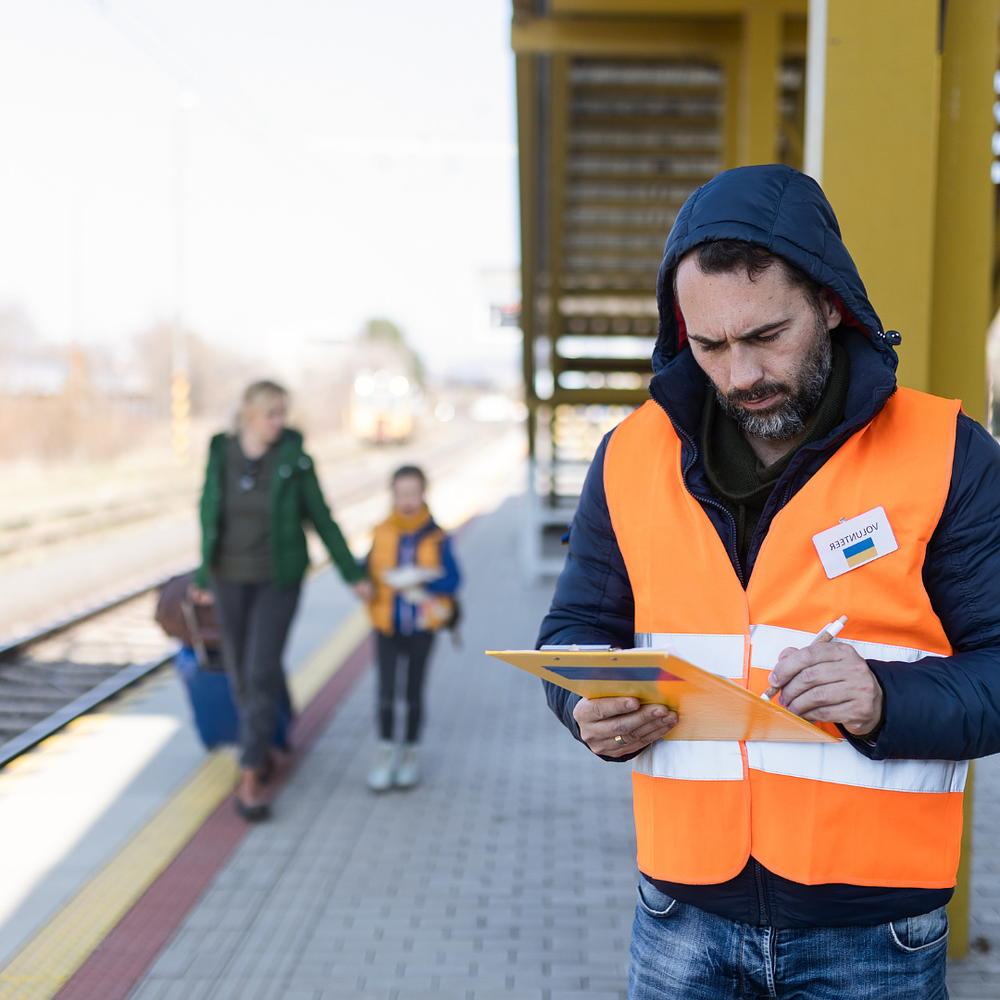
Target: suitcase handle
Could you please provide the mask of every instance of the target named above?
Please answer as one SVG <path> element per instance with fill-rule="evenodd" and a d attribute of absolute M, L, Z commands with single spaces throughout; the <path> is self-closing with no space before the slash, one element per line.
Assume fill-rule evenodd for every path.
<path fill-rule="evenodd" d="M 199 669 L 204 670 L 208 668 L 209 662 L 208 652 L 201 632 L 195 609 L 192 602 L 184 599 L 181 603 L 181 611 L 192 640 L 192 644 Z"/>

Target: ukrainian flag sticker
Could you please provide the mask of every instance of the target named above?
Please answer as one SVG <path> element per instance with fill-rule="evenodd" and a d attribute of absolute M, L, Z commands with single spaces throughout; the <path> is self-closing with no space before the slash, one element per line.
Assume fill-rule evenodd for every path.
<path fill-rule="evenodd" d="M 813 536 L 813 542 L 828 578 L 832 579 L 897 550 L 898 545 L 883 507 L 877 508 L 840 523 Z"/>

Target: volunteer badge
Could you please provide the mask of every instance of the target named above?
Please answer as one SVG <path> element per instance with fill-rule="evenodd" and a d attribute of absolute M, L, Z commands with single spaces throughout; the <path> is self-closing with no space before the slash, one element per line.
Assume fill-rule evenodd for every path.
<path fill-rule="evenodd" d="M 883 508 L 877 508 L 840 523 L 813 536 L 813 542 L 828 578 L 832 579 L 897 550 L 898 545 Z"/>

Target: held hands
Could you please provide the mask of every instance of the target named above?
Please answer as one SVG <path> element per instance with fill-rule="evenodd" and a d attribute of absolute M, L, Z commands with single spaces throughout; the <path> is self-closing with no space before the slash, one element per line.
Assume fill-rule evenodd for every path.
<path fill-rule="evenodd" d="M 777 664 L 769 676 L 769 683 L 781 689 L 777 698 L 781 705 L 810 722 L 840 723 L 854 736 L 864 736 L 872 732 L 881 721 L 883 706 L 883 690 L 863 658 L 847 643 L 829 642 L 800 648 L 788 647 L 780 655 Z"/>
<path fill-rule="evenodd" d="M 626 697 L 611 697 L 591 700 L 581 699 L 574 709 L 573 715 L 579 726 L 582 739 L 595 754 L 612 757 L 618 757 L 633 754 L 669 733 L 678 723 L 678 715 L 666 706 L 651 704 L 641 705 L 637 699 Z M 615 741 L 617 735 L 623 742 Z"/>

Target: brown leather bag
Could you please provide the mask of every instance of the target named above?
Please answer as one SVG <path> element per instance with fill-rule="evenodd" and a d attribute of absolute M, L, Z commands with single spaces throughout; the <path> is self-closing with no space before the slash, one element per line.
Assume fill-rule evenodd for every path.
<path fill-rule="evenodd" d="M 220 638 L 213 607 L 209 605 L 195 605 L 188 596 L 188 590 L 196 574 L 192 571 L 171 578 L 161 587 L 154 618 L 167 635 L 178 639 L 185 645 L 194 649 L 200 666 L 204 669 L 209 666 L 209 652 L 220 649 Z"/>

